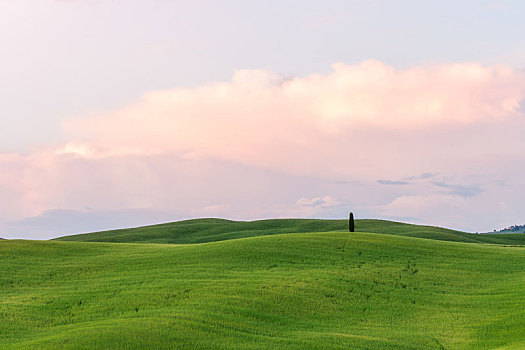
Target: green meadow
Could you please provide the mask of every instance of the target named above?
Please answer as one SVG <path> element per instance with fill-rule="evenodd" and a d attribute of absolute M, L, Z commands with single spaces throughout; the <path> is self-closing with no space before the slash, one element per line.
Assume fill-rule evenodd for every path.
<path fill-rule="evenodd" d="M 472 234 L 440 228 L 374 220 L 357 220 L 355 233 L 346 232 L 346 220 L 271 220 L 241 222 L 213 219 L 201 219 L 146 227 L 69 236 L 50 241 L 0 240 L 0 348 L 5 349 L 470 349 L 524 349 L 525 343 L 525 234 Z"/>

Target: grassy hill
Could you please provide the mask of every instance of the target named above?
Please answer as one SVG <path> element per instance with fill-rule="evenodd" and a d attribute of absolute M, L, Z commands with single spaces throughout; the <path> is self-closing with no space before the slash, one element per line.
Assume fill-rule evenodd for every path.
<path fill-rule="evenodd" d="M 349 348 L 356 349 L 516 349 L 525 347 L 525 299 L 521 296 L 525 285 L 524 234 L 473 234 L 441 228 L 377 220 L 356 220 L 356 233 L 346 233 L 347 220 L 267 220 L 244 222 L 215 219 L 197 219 L 152 226 L 68 236 L 45 242 L 14 240 L 0 240 L 0 349 L 141 349 L 160 348 L 223 349 L 331 349 Z M 109 244 L 105 242 L 131 242 L 144 244 Z"/>
<path fill-rule="evenodd" d="M 61 237 L 55 239 L 63 241 L 92 242 L 139 243 L 168 243 L 179 244 L 200 243 L 277 234 L 292 233 L 346 231 L 348 226 L 347 220 L 293 219 L 283 219 L 261 220 L 248 222 L 217 219 L 195 219 L 157 225 L 133 228 L 98 232 Z M 356 231 L 389 234 L 412 237 L 428 238 L 438 240 L 462 242 L 519 245 L 525 245 L 525 234 L 474 234 L 437 227 L 416 225 L 390 221 L 365 219 L 356 221 Z"/>
<path fill-rule="evenodd" d="M 48 241 L 44 242 L 10 240 L 0 241 L 0 345 L 7 349 L 149 349 L 153 348 L 230 349 L 342 349 L 516 349 L 525 347 L 525 297 L 525 248 L 459 243 L 372 233 L 317 232 L 273 235 L 190 245 L 150 244 L 118 244 Z"/>

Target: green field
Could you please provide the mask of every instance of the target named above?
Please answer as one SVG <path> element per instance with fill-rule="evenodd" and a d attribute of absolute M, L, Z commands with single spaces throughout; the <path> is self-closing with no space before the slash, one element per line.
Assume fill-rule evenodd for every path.
<path fill-rule="evenodd" d="M 0 246 L 0 349 L 177 349 L 444 349 L 525 349 L 525 251 L 523 234 L 479 235 L 437 228 L 374 220 L 358 220 L 355 233 L 345 232 L 346 220 L 271 220 L 248 222 L 204 219 L 132 229 L 65 237 L 54 241 L 1 240 Z M 144 242 L 143 244 L 99 242 Z"/>

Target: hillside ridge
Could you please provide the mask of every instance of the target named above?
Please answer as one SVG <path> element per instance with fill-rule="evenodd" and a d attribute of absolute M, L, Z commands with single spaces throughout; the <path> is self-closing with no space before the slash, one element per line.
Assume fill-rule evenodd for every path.
<path fill-rule="evenodd" d="M 125 243 L 153 243 L 190 244 L 211 242 L 242 238 L 279 234 L 321 232 L 348 231 L 348 220 L 324 219 L 270 219 L 250 221 L 238 221 L 216 218 L 202 218 L 138 227 L 63 236 L 53 239 L 59 241 L 96 242 Z M 438 227 L 375 219 L 359 219 L 355 221 L 355 232 L 368 232 L 458 242 L 515 245 L 525 245 L 525 234 L 476 234 Z"/>

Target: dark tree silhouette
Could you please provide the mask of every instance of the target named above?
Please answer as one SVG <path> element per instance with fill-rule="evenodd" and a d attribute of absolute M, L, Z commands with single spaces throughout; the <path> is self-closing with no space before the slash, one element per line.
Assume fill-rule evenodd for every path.
<path fill-rule="evenodd" d="M 349 222 L 349 232 L 355 232 L 354 219 L 353 213 L 351 212 L 350 211 Z"/>

